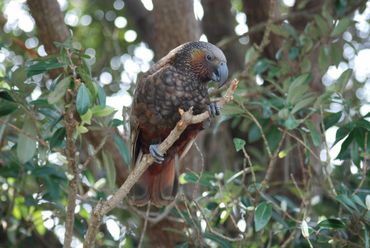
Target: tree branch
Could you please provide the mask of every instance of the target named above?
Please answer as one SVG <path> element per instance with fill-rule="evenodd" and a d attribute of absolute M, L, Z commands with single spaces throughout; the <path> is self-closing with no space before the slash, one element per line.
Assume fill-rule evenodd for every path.
<path fill-rule="evenodd" d="M 69 181 L 68 186 L 68 199 L 66 216 L 65 225 L 65 230 L 64 243 L 63 248 L 70 248 L 73 236 L 74 222 L 74 213 L 76 205 L 77 193 L 78 192 L 77 185 L 79 173 L 77 166 L 76 152 L 76 148 L 74 136 L 75 129 L 78 124 L 73 114 L 76 113 L 76 104 L 75 100 L 77 87 L 75 86 L 81 84 L 77 78 L 76 71 L 76 67 L 72 61 L 72 55 L 67 49 L 67 54 L 70 60 L 70 67 L 73 73 L 73 78 L 75 82 L 74 90 L 68 90 L 67 92 L 70 96 L 70 106 L 66 110 L 64 114 L 64 123 L 66 130 L 66 153 L 68 164 L 68 177 L 67 177 Z"/>
<path fill-rule="evenodd" d="M 102 220 L 103 216 L 114 208 L 126 197 L 133 186 L 139 179 L 140 177 L 154 161 L 154 158 L 149 154 L 144 154 L 138 161 L 134 168 L 122 186 L 107 200 L 103 202 L 101 201 L 97 204 L 93 211 L 91 218 L 89 222 L 88 229 L 85 237 L 84 248 L 94 247 L 96 235 Z M 158 151 L 163 154 L 175 143 L 182 133 L 189 125 L 203 122 L 210 117 L 209 112 L 205 112 L 198 115 L 193 115 L 192 107 L 187 111 L 179 110 L 181 118 L 168 136 L 159 146 Z M 218 103 L 220 108 L 221 108 L 228 102 L 232 100 L 235 91 L 238 85 L 239 81 L 234 79 L 231 83 L 225 95 Z"/>

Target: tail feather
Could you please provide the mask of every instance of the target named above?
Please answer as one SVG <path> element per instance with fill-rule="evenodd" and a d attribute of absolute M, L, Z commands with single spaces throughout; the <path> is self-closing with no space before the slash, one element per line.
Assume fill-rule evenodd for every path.
<path fill-rule="evenodd" d="M 143 174 L 136 184 L 134 185 L 129 194 L 130 202 L 135 205 L 138 206 L 143 206 L 147 204 L 149 202 L 150 198 L 150 194 L 151 176 L 149 171 L 148 170 L 143 173 Z"/>
<path fill-rule="evenodd" d="M 141 206 L 146 205 L 150 201 L 154 206 L 160 207 L 169 204 L 175 198 L 177 191 L 178 186 L 178 182 L 176 174 L 175 161 L 173 160 L 166 160 L 163 164 L 159 165 L 155 164 L 151 165 L 149 169 L 141 176 L 140 180 L 136 183 L 131 191 L 131 201 L 134 205 Z"/>

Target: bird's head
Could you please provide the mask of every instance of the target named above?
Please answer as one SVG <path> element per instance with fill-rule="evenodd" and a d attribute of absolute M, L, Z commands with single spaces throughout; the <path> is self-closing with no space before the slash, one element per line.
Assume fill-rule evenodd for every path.
<path fill-rule="evenodd" d="M 206 82 L 213 81 L 217 82 L 220 87 L 225 84 L 228 77 L 228 71 L 227 62 L 224 53 L 216 46 L 207 42 L 197 41 L 195 42 L 190 42 L 186 43 L 175 49 L 176 51 L 176 57 L 175 61 L 178 65 L 187 67 L 191 72 L 196 77 L 202 82 Z"/>

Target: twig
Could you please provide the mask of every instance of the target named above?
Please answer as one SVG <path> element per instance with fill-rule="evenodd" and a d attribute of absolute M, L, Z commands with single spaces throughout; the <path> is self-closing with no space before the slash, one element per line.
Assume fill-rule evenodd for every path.
<path fill-rule="evenodd" d="M 250 172 L 251 169 L 250 168 L 246 168 L 245 165 L 245 163 L 243 163 L 243 169 L 236 173 L 228 179 L 225 183 L 225 185 L 230 183 L 235 179 L 241 175 L 244 177 L 246 173 Z M 244 181 L 243 179 L 242 182 Z"/>
<path fill-rule="evenodd" d="M 316 155 L 314 151 L 306 144 L 300 139 L 296 136 L 295 135 L 288 132 L 286 132 L 287 135 L 293 138 L 306 148 L 306 149 L 310 151 L 310 152 L 314 157 L 320 161 L 320 159 L 318 155 Z M 278 128 L 279 130 L 283 132 L 284 130 L 282 128 Z"/>
<path fill-rule="evenodd" d="M 326 168 L 323 169 L 324 173 L 326 176 L 327 177 L 330 189 L 335 197 L 337 194 L 336 190 L 333 183 L 330 175 L 327 169 L 330 165 L 330 155 L 329 148 L 325 135 L 323 135 L 323 142 L 325 146 L 327 160 L 326 161 Z M 323 114 L 323 109 L 324 108 L 320 107 L 320 111 L 321 119 L 320 125 L 323 131 L 324 130 L 325 130 L 324 124 L 323 119 L 324 121 Z M 319 159 L 318 161 L 320 161 Z"/>
<path fill-rule="evenodd" d="M 269 15 L 264 33 L 262 40 L 260 44 L 257 48 L 260 53 L 262 53 L 264 49 L 269 43 L 270 42 L 269 37 L 272 29 L 273 19 L 275 9 L 275 5 L 276 1 L 274 0 L 270 0 L 269 8 Z"/>
<path fill-rule="evenodd" d="M 15 131 L 24 135 L 31 139 L 38 141 L 39 143 L 45 147 L 49 147 L 48 146 L 45 140 L 42 139 L 34 136 L 26 132 L 14 125 L 6 121 L 0 119 L 0 124 L 6 125 L 15 130 Z"/>
<path fill-rule="evenodd" d="M 258 128 L 260 132 L 266 148 L 266 150 L 268 154 L 270 159 L 272 159 L 272 153 L 269 146 L 267 139 L 264 133 L 263 129 L 261 125 L 255 116 L 242 104 L 238 102 L 236 103 L 244 110 L 247 117 L 251 118 L 254 123 L 255 123 Z"/>
<path fill-rule="evenodd" d="M 92 159 L 96 156 L 99 151 L 103 148 L 106 142 L 107 138 L 107 136 L 105 136 L 98 146 L 93 153 L 94 154 L 89 155 L 89 157 L 87 158 L 82 166 L 81 170 L 84 170 Z"/>
<path fill-rule="evenodd" d="M 138 161 L 133 170 L 123 184 L 112 196 L 112 197 L 105 201 L 97 204 L 90 219 L 87 232 L 85 238 L 84 247 L 87 248 L 94 247 L 96 235 L 99 227 L 101 223 L 102 217 L 114 208 L 126 197 L 130 190 L 140 177 L 154 161 L 154 158 L 149 154 L 144 154 Z M 209 111 L 198 115 L 192 115 L 192 107 L 188 111 L 184 112 L 184 110 L 179 110 L 181 118 L 169 135 L 158 147 L 159 152 L 163 154 L 174 144 L 188 125 L 193 124 L 200 123 L 209 118 Z M 235 91 L 238 85 L 239 81 L 235 79 L 231 83 L 225 95 L 217 104 L 221 107 L 232 99 Z"/>
<path fill-rule="evenodd" d="M 202 216 L 205 221 L 210 233 L 211 233 L 223 239 L 227 240 L 231 242 L 236 242 L 240 241 L 244 239 L 244 235 L 241 233 L 240 232 L 239 236 L 234 238 L 226 236 L 214 230 L 209 222 L 202 209 L 196 201 L 193 201 L 195 205 L 200 212 Z"/>
<path fill-rule="evenodd" d="M 252 27 L 246 32 L 240 35 L 236 35 L 220 41 L 217 45 L 218 47 L 223 48 L 227 47 L 228 44 L 235 41 L 239 39 L 261 31 L 267 26 L 268 22 L 269 21 L 265 21 L 257 24 Z M 318 8 L 316 8 L 311 10 L 311 14 L 310 12 L 305 10 L 303 11 L 292 12 L 287 15 L 282 16 L 272 21 L 274 22 L 271 23 L 277 24 L 287 20 L 302 18 L 302 17 L 311 18 L 315 15 Z M 319 4 L 318 7 L 320 7 Z"/>
<path fill-rule="evenodd" d="M 256 178 L 255 173 L 253 167 L 253 163 L 252 165 L 251 159 L 245 148 L 243 146 L 242 150 L 244 155 L 248 162 L 252 176 L 252 181 L 255 187 L 257 188 L 256 185 Z"/>
<path fill-rule="evenodd" d="M 198 192 L 200 181 L 204 171 L 204 157 L 202 152 L 196 142 L 194 142 L 194 145 L 199 154 L 201 158 L 201 170 L 199 174 L 199 176 L 195 185 L 192 195 L 193 199 L 195 198 L 195 194 Z"/>
<path fill-rule="evenodd" d="M 141 235 L 139 243 L 138 248 L 141 248 L 142 246 L 142 245 L 144 238 L 147 227 L 148 220 L 150 211 L 151 202 L 149 200 L 147 207 L 147 208 L 144 224 Z"/>
<path fill-rule="evenodd" d="M 368 164 L 367 163 L 367 150 L 368 136 L 368 132 L 365 133 L 364 144 L 364 156 L 363 163 L 362 178 L 359 184 L 356 189 L 353 193 L 352 195 L 356 194 L 361 188 L 367 177 Z"/>
<path fill-rule="evenodd" d="M 276 159 L 282 146 L 285 139 L 286 132 L 284 132 L 283 135 L 273 156 L 270 160 L 268 167 L 266 171 L 265 177 L 262 182 L 261 184 L 263 185 L 267 185 L 271 178 L 272 174 L 274 170 L 275 164 L 274 162 Z"/>
<path fill-rule="evenodd" d="M 76 162 L 76 149 L 75 142 L 73 136 L 77 122 L 74 118 L 75 104 L 72 96 L 72 101 L 71 105 L 64 114 L 64 122 L 66 130 L 66 153 L 68 164 L 68 181 L 69 179 L 68 188 L 68 202 L 66 215 L 65 228 L 66 230 L 64 238 L 64 248 L 70 248 L 72 240 L 73 235 L 74 221 L 74 213 L 76 205 L 77 194 L 77 190 L 78 170 Z M 73 92 L 69 91 L 70 92 L 74 95 Z"/>
<path fill-rule="evenodd" d="M 66 110 L 64 114 L 64 122 L 66 130 L 66 153 L 68 164 L 68 199 L 65 226 L 66 232 L 65 230 L 64 243 L 63 248 L 70 248 L 73 236 L 74 222 L 74 214 L 76 206 L 76 202 L 78 190 L 78 177 L 79 173 L 77 163 L 76 155 L 77 151 L 75 143 L 74 136 L 75 129 L 78 123 L 74 117 L 74 115 L 76 112 L 76 103 L 75 101 L 77 85 L 79 85 L 80 81 L 77 77 L 76 67 L 72 60 L 72 53 L 66 48 L 66 52 L 70 62 L 69 66 L 73 74 L 73 78 L 75 83 L 75 86 L 73 90 L 67 90 L 67 97 L 69 93 L 70 99 L 70 105 Z"/>
<path fill-rule="evenodd" d="M 164 211 L 160 213 L 150 213 L 150 214 L 147 219 L 150 223 L 154 225 L 166 218 L 169 219 L 172 217 L 168 216 L 168 215 L 176 203 L 176 199 L 174 199 L 170 204 L 165 207 Z M 146 213 L 142 211 L 133 206 L 128 206 L 141 217 L 145 218 L 146 217 Z M 174 217 L 170 220 L 175 221 Z M 152 216 L 150 215 L 152 214 Z M 177 218 L 176 220 L 178 220 Z"/>

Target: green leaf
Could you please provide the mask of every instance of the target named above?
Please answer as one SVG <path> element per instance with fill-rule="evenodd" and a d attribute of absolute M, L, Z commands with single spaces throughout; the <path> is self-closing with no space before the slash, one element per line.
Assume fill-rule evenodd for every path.
<path fill-rule="evenodd" d="M 218 236 L 209 232 L 205 232 L 204 235 L 204 237 L 209 239 L 213 241 L 219 245 L 219 247 L 226 248 L 231 248 L 233 247 L 231 243 L 229 241 Z"/>
<path fill-rule="evenodd" d="M 338 201 L 351 212 L 353 211 L 351 210 L 356 210 L 357 212 L 359 211 L 356 205 L 352 200 L 352 199 L 349 198 L 348 195 L 344 194 L 341 194 L 336 196 L 336 200 Z"/>
<path fill-rule="evenodd" d="M 129 166 L 130 159 L 130 155 L 129 151 L 127 147 L 123 142 L 121 138 L 117 135 L 114 135 L 114 141 L 118 149 L 120 154 L 124 161 L 127 166 Z"/>
<path fill-rule="evenodd" d="M 329 27 L 328 23 L 324 18 L 319 15 L 315 15 L 314 18 L 317 26 L 319 30 L 321 35 L 327 35 L 329 31 Z"/>
<path fill-rule="evenodd" d="M 222 115 L 230 115 L 235 116 L 233 115 L 243 114 L 245 111 L 240 107 L 236 105 L 230 104 L 228 104 L 224 106 L 222 110 Z"/>
<path fill-rule="evenodd" d="M 286 29 L 280 27 L 280 25 L 278 25 L 272 24 L 271 27 L 271 31 L 275 34 L 281 36 L 285 38 L 287 38 L 291 35 L 290 34 Z"/>
<path fill-rule="evenodd" d="M 23 84 L 27 77 L 26 69 L 23 67 L 19 67 L 13 72 L 10 78 L 10 82 L 14 84 L 15 85 L 19 86 Z"/>
<path fill-rule="evenodd" d="M 233 142 L 236 150 L 238 152 L 243 149 L 246 144 L 245 140 L 238 138 L 233 138 Z"/>
<path fill-rule="evenodd" d="M 319 57 L 319 65 L 320 73 L 323 74 L 325 73 L 330 65 L 330 58 L 329 49 L 327 47 L 323 46 L 320 48 Z"/>
<path fill-rule="evenodd" d="M 254 123 L 253 122 L 248 131 L 248 142 L 251 143 L 252 143 L 260 139 L 262 135 L 261 134 L 260 130 L 256 124 Z"/>
<path fill-rule="evenodd" d="M 102 117 L 107 116 L 111 114 L 115 111 L 115 109 L 109 106 L 106 106 L 104 107 L 100 105 L 95 105 L 97 106 L 94 106 L 91 110 L 93 114 L 94 115 L 98 117 Z"/>
<path fill-rule="evenodd" d="M 330 52 L 331 64 L 338 66 L 342 60 L 343 48 L 343 44 L 340 42 L 336 42 L 338 43 L 333 43 L 330 48 Z"/>
<path fill-rule="evenodd" d="M 345 125 L 345 126 L 338 128 L 337 133 L 336 131 L 336 136 L 335 141 L 332 147 L 334 146 L 340 141 L 348 135 L 352 130 L 352 125 Z"/>
<path fill-rule="evenodd" d="M 45 227 L 44 226 L 44 222 L 41 213 L 41 211 L 35 211 L 32 215 L 32 219 L 33 223 L 36 228 L 37 232 L 41 235 L 44 235 L 46 231 Z"/>
<path fill-rule="evenodd" d="M 367 130 L 368 131 L 370 131 L 370 122 L 363 118 L 364 119 L 361 119 L 355 122 L 355 124 L 357 127 L 361 127 Z M 360 145 L 364 145 L 362 144 L 364 143 L 360 144 Z"/>
<path fill-rule="evenodd" d="M 288 58 L 291 60 L 293 60 L 297 58 L 299 54 L 299 48 L 295 47 L 293 47 L 289 49 L 288 54 Z"/>
<path fill-rule="evenodd" d="M 104 151 L 102 151 L 102 160 L 104 168 L 104 170 L 106 174 L 107 181 L 109 189 L 112 190 L 116 188 L 116 172 L 113 159 L 112 158 L 111 154 L 108 153 Z"/>
<path fill-rule="evenodd" d="M 334 229 L 340 229 L 345 227 L 345 225 L 341 220 L 335 219 L 326 219 L 317 224 L 317 227 L 323 228 Z"/>
<path fill-rule="evenodd" d="M 335 37 L 341 35 L 344 31 L 348 30 L 347 29 L 353 22 L 352 18 L 348 17 L 346 17 L 342 19 L 338 21 L 338 22 L 331 34 L 331 37 Z"/>
<path fill-rule="evenodd" d="M 124 122 L 122 120 L 116 119 L 112 119 L 110 122 L 110 126 L 115 127 L 119 127 L 117 126 L 123 125 Z"/>
<path fill-rule="evenodd" d="M 21 163 L 25 163 L 31 159 L 34 155 L 36 151 L 36 140 L 29 137 L 29 136 L 33 137 L 37 137 L 37 133 L 35 128 L 33 124 L 30 120 L 26 120 L 24 123 L 22 130 L 22 133 L 19 134 L 17 142 L 17 148 L 16 153 L 17 151 L 17 156 Z"/>
<path fill-rule="evenodd" d="M 62 128 L 57 129 L 54 133 L 49 142 L 50 146 L 50 149 L 52 149 L 56 147 L 60 147 L 63 143 L 64 139 L 66 135 L 66 131 L 65 127 L 60 127 Z"/>
<path fill-rule="evenodd" d="M 91 109 L 87 109 L 89 110 L 84 114 L 81 117 L 80 115 L 82 122 L 82 124 L 86 124 L 91 125 L 91 120 L 93 115 L 93 111 Z"/>
<path fill-rule="evenodd" d="M 189 246 L 188 242 L 187 241 L 176 245 L 175 248 L 188 248 Z"/>
<path fill-rule="evenodd" d="M 87 111 L 90 105 L 90 98 L 88 90 L 83 82 L 81 84 L 78 90 L 76 104 L 77 112 L 81 115 L 85 114 Z"/>
<path fill-rule="evenodd" d="M 180 175 L 179 180 L 180 184 L 194 183 L 198 183 L 203 186 L 209 187 L 212 186 L 212 183 L 210 182 L 214 181 L 214 177 L 207 173 L 203 173 L 200 179 L 199 180 L 199 175 L 198 175 L 194 172 L 185 172 Z"/>
<path fill-rule="evenodd" d="M 27 71 L 27 77 L 31 77 L 35 75 L 43 73 L 50 70 L 60 68 L 64 66 L 63 64 L 59 63 L 57 59 L 55 58 L 47 58 L 46 60 L 40 61 L 30 66 L 26 69 Z"/>
<path fill-rule="evenodd" d="M 336 158 L 336 159 L 340 159 L 342 160 L 346 159 L 346 157 L 348 150 L 347 150 L 350 145 L 352 142 L 354 138 L 353 132 L 350 132 L 348 136 L 344 141 L 341 146 L 340 152 L 338 154 Z"/>
<path fill-rule="evenodd" d="M 365 205 L 363 200 L 361 200 L 361 198 L 357 195 L 352 195 L 351 198 L 354 202 L 366 209 L 367 208 L 366 205 Z"/>
<path fill-rule="evenodd" d="M 76 129 L 78 133 L 79 134 L 83 134 L 88 132 L 89 131 L 88 128 L 84 127 L 86 126 L 80 125 L 76 128 Z"/>
<path fill-rule="evenodd" d="M 352 69 L 348 69 L 344 71 L 336 81 L 336 83 L 329 86 L 329 89 L 333 91 L 342 92 L 350 79 L 352 75 L 353 71 Z"/>
<path fill-rule="evenodd" d="M 70 84 L 71 78 L 70 76 L 63 78 L 62 80 L 58 82 L 54 90 L 49 94 L 48 99 L 48 103 L 50 104 L 54 104 L 56 103 L 63 98 Z"/>
<path fill-rule="evenodd" d="M 104 88 L 99 85 L 97 85 L 98 93 L 98 101 L 99 105 L 105 107 L 106 105 L 106 95 L 104 89 Z"/>
<path fill-rule="evenodd" d="M 305 98 L 304 98 L 300 101 L 298 101 L 291 111 L 292 114 L 294 114 L 298 111 L 312 104 L 317 98 L 316 96 L 310 96 Z"/>
<path fill-rule="evenodd" d="M 261 74 L 267 70 L 269 66 L 268 61 L 265 59 L 262 59 L 258 60 L 254 67 L 254 70 L 255 74 Z"/>
<path fill-rule="evenodd" d="M 321 137 L 319 133 L 312 122 L 310 121 L 306 121 L 306 125 L 308 128 L 309 129 L 311 138 L 314 145 L 315 146 L 317 147 L 320 146 L 321 142 Z"/>
<path fill-rule="evenodd" d="M 8 115 L 12 113 L 18 109 L 18 104 L 14 102 L 6 100 L 4 100 L 0 99 L 0 117 Z"/>
<path fill-rule="evenodd" d="M 267 135 L 267 140 L 270 148 L 273 152 L 277 149 L 282 137 L 282 133 L 276 126 L 272 126 Z"/>
<path fill-rule="evenodd" d="M 287 98 L 287 102 L 290 103 L 294 104 L 296 101 L 296 100 L 300 99 L 303 94 L 307 92 L 308 87 L 308 83 L 310 76 L 310 74 L 302 74 L 294 79 L 290 84 L 288 89 Z"/>
<path fill-rule="evenodd" d="M 326 130 L 338 123 L 342 115 L 342 112 L 340 111 L 336 113 L 329 113 L 329 115 L 325 117 L 323 121 L 325 130 Z"/>
<path fill-rule="evenodd" d="M 255 224 L 255 228 L 257 232 L 263 229 L 263 228 L 269 221 L 272 215 L 272 206 L 266 202 L 262 202 L 256 207 L 255 211 L 254 220 Z"/>
<path fill-rule="evenodd" d="M 15 101 L 8 91 L 4 90 L 5 91 L 0 91 L 0 98 L 8 101 L 15 102 Z"/>
<path fill-rule="evenodd" d="M 297 127 L 298 127 L 299 123 L 294 117 L 291 113 L 286 120 L 285 119 L 284 125 L 287 129 L 291 130 Z"/>

